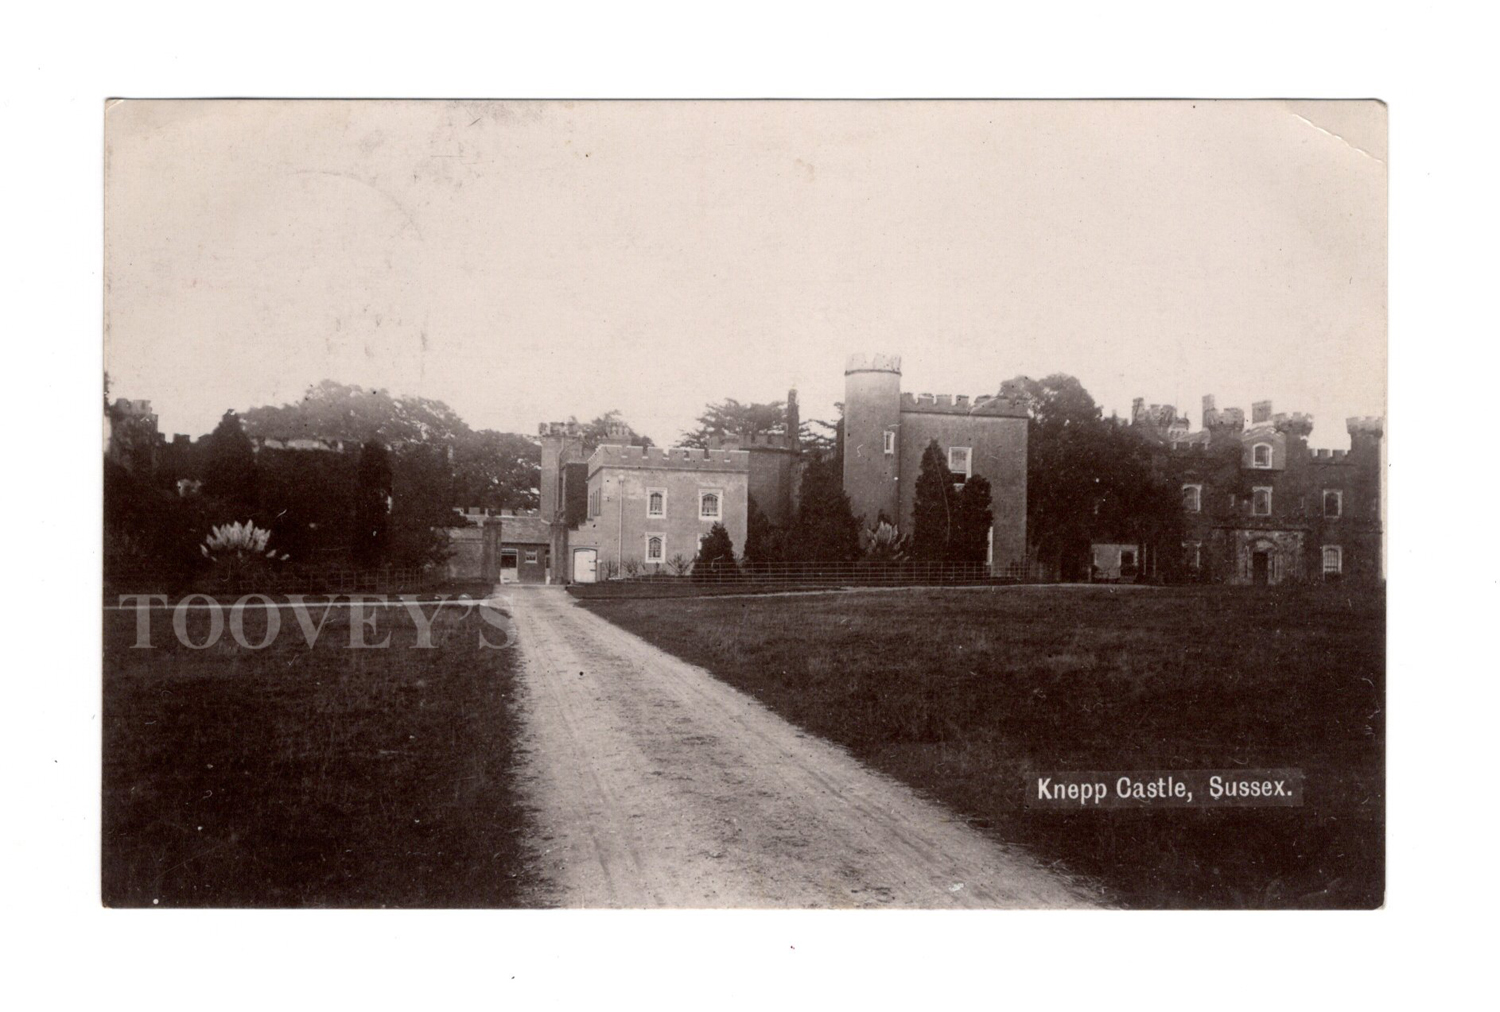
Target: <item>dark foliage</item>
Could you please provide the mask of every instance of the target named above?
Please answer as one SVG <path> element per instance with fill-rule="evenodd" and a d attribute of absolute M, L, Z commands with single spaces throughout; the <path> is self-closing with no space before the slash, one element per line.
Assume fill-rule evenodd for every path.
<path fill-rule="evenodd" d="M 355 563 L 362 567 L 375 568 L 385 563 L 390 549 L 389 536 L 393 478 L 389 450 L 378 438 L 371 438 L 362 445 L 356 472 L 352 525 L 351 548 Z"/>
<path fill-rule="evenodd" d="M 255 455 L 252 443 L 235 412 L 231 410 L 225 412 L 213 433 L 208 437 L 204 465 L 203 490 L 204 494 L 242 512 L 247 517 L 258 505 L 257 486 L 258 482 Z"/>
<path fill-rule="evenodd" d="M 1158 559 L 1174 567 L 1180 555 L 1181 531 L 1180 493 L 1162 474 L 1151 444 L 1128 427 L 1102 418 L 1102 411 L 1075 377 L 1056 373 L 1041 380 L 1016 379 L 1030 413 L 1027 519 L 1031 549 L 1044 561 L 1057 565 L 1065 577 L 1077 575 L 1093 541 L 1130 541 L 1156 549 Z"/>
<path fill-rule="evenodd" d="M 842 475 L 835 458 L 810 455 L 803 472 L 799 508 L 786 544 L 785 558 L 806 562 L 842 562 L 854 560 L 860 556 L 860 521 L 853 515 L 849 499 L 842 487 Z"/>
<path fill-rule="evenodd" d="M 722 523 L 714 523 L 707 534 L 700 543 L 699 550 L 693 564 L 692 574 L 695 578 L 720 577 L 734 574 L 738 571 L 732 539 Z"/>

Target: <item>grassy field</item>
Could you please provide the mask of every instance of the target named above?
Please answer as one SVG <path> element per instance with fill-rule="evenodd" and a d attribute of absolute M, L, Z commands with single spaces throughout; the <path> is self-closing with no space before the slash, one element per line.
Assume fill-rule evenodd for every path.
<path fill-rule="evenodd" d="M 844 745 L 857 757 L 965 813 L 975 825 L 1097 883 L 1113 902 L 1136 907 L 1374 907 L 1384 900 L 1384 592 L 1321 586 L 1291 589 L 1030 587 L 843 594 L 770 598 L 587 601 L 599 614 L 728 681 L 814 733 Z M 1307 771 L 1306 804 L 1299 808 L 1044 811 L 1022 807 L 1029 774 L 1061 770 L 1170 770 L 1299 767 Z"/>
<path fill-rule="evenodd" d="M 380 610 L 370 641 L 392 634 L 388 649 L 350 649 L 349 611 L 333 608 L 312 650 L 288 611 L 276 641 L 263 650 L 244 649 L 227 633 L 210 649 L 188 650 L 173 635 L 170 612 L 155 612 L 150 650 L 137 649 L 134 611 L 104 613 L 102 899 L 109 906 L 503 907 L 516 905 L 523 882 L 522 811 L 515 788 L 514 650 L 479 649 L 481 629 L 493 643 L 502 638 L 468 608 L 437 609 L 429 649 L 415 649 L 416 626 L 401 608 Z M 244 639 L 256 644 L 266 628 L 264 614 L 247 613 Z M 188 614 L 193 642 L 205 642 L 210 616 L 201 611 Z"/>

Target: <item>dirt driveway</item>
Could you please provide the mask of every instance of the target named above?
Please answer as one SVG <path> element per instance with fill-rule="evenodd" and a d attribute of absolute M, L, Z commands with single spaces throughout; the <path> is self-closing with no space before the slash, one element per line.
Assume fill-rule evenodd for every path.
<path fill-rule="evenodd" d="M 540 825 L 534 844 L 548 885 L 533 903 L 570 907 L 1050 907 L 1090 905 L 1089 894 L 972 829 L 945 810 L 858 763 L 843 751 L 792 726 L 744 694 L 590 613 L 558 588 L 505 588 L 497 593 L 514 616 L 523 665 L 527 763 L 523 784 Z"/>

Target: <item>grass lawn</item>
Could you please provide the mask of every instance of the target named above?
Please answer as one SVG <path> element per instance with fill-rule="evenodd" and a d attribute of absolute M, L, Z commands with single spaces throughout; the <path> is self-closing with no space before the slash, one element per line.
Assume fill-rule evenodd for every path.
<path fill-rule="evenodd" d="M 153 612 L 152 650 L 137 649 L 134 611 L 104 613 L 102 898 L 107 906 L 505 907 L 517 905 L 522 879 L 521 809 L 513 779 L 516 761 L 513 650 L 479 648 L 481 629 L 493 643 L 502 638 L 469 608 L 437 608 L 430 649 L 416 649 L 416 625 L 402 608 L 380 609 L 370 642 L 392 635 L 388 649 L 350 649 L 349 610 L 332 608 L 314 648 L 309 648 L 291 612 L 283 611 L 281 633 L 267 649 L 252 650 L 236 645 L 227 629 L 217 646 L 188 650 L 173 635 L 170 612 Z M 264 613 L 248 612 L 243 637 L 256 644 L 266 630 Z M 210 615 L 188 612 L 192 641 L 205 642 Z M 323 614 L 316 604 L 309 611 L 314 624 Z"/>
<path fill-rule="evenodd" d="M 748 692 L 794 723 L 846 747 L 861 760 L 949 804 L 987 831 L 1096 882 L 1111 901 L 1134 907 L 1374 907 L 1384 900 L 1384 594 L 1351 588 L 1094 588 L 1081 586 L 935 590 L 786 597 L 587 601 L 597 613 Z M 1065 770 L 1174 770 L 1243 768 L 1304 768 L 1306 804 L 1301 808 L 1121 809 L 1057 812 L 1022 807 L 1031 774 Z"/>

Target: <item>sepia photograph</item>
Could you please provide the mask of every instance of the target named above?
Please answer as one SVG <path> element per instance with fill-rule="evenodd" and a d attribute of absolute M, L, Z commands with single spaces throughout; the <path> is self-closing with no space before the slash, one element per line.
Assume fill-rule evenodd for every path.
<path fill-rule="evenodd" d="M 112 98 L 103 104 L 102 605 L 99 898 L 105 908 L 1376 910 L 1386 905 L 1387 105 L 1371 100 L 348 100 Z"/>

